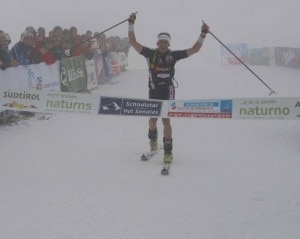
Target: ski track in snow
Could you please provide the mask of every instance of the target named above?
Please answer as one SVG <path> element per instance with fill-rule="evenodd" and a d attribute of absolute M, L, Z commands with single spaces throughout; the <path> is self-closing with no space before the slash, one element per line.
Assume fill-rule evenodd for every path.
<path fill-rule="evenodd" d="M 21 122 L 15 126 L 0 127 L 0 216 L 0 238 L 6 239 L 111 238 L 156 238 L 171 238 L 175 239 L 190 238 L 255 239 L 253 238 L 280 239 L 284 238 L 297 239 L 300 235 L 300 159 L 300 127 L 298 121 L 250 121 L 187 119 L 173 119 L 174 161 L 169 176 L 160 176 L 162 165 L 162 151 L 146 163 L 139 160 L 142 153 L 148 151 L 147 126 L 148 118 L 62 114 L 56 114 L 49 120 L 40 121 L 33 119 Z M 208 65 L 197 69 L 178 68 L 176 72 L 176 78 L 180 85 L 176 93 L 178 99 L 198 99 L 267 96 L 269 92 L 263 85 L 241 66 Z M 129 70 L 113 80 L 119 84 L 102 86 L 96 94 L 142 98 L 147 97 L 147 70 Z M 274 88 L 279 96 L 299 96 L 300 83 L 298 70 L 282 68 L 256 66 L 255 71 Z M 162 142 L 162 124 L 158 122 L 159 138 Z"/>

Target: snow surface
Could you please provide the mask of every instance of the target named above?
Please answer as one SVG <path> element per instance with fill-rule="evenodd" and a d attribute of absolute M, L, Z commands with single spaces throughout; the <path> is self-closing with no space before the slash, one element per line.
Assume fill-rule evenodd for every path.
<path fill-rule="evenodd" d="M 174 160 L 169 177 L 160 175 L 162 163 L 162 153 L 147 162 L 139 161 L 141 153 L 148 150 L 147 127 L 148 118 L 112 116 L 102 116 L 67 114 L 56 114 L 49 120 L 40 121 L 33 119 L 21 122 L 17 125 L 0 127 L 0 238 L 7 239 L 76 239 L 112 238 L 145 239 L 171 238 L 176 239 L 190 238 L 237 239 L 300 239 L 300 159 L 300 128 L 299 121 L 255 121 L 187 119 L 173 119 Z M 269 92 L 251 73 L 241 66 L 226 66 L 200 60 L 198 68 L 187 68 L 184 62 L 178 64 L 176 73 L 179 84 L 177 91 L 177 99 L 193 99 L 267 96 Z M 147 70 L 129 70 L 113 80 L 119 84 L 103 86 L 96 94 L 142 98 L 147 97 Z M 252 68 L 281 96 L 299 96 L 300 81 L 299 70 L 283 68 L 257 66 Z M 162 124 L 159 122 L 159 139 L 162 139 Z M 196 57 L 192 61 L 198 61 Z"/>

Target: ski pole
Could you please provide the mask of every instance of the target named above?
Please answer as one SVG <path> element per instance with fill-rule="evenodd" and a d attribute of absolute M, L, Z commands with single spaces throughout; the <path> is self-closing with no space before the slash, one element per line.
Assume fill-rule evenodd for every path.
<path fill-rule="evenodd" d="M 276 92 L 267 84 L 249 67 L 235 54 L 220 40 L 210 31 L 209 32 L 219 43 L 235 57 L 238 61 L 248 69 L 251 73 L 267 87 L 270 91 L 269 96 L 276 95 Z"/>
<path fill-rule="evenodd" d="M 127 22 L 129 18 L 126 19 L 112 26 L 101 32 L 97 34 L 92 37 L 89 38 L 81 42 L 80 43 L 73 46 L 71 46 L 71 48 L 65 51 L 66 55 L 69 56 L 70 56 L 70 54 L 71 50 L 91 40 L 92 39 L 93 39 L 102 34 L 103 34 L 108 31 L 124 23 L 125 22 Z M 137 13 L 138 12 L 134 13 L 137 14 Z"/>

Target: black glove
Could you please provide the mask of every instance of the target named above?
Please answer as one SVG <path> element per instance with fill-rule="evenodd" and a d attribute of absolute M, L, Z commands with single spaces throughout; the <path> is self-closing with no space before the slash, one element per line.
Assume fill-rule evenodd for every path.
<path fill-rule="evenodd" d="M 136 19 L 136 14 L 134 13 L 132 13 L 128 19 L 129 24 L 134 24 L 134 23 Z"/>
<path fill-rule="evenodd" d="M 201 32 L 205 34 L 209 33 L 209 27 L 204 21 L 203 24 L 201 28 Z"/>

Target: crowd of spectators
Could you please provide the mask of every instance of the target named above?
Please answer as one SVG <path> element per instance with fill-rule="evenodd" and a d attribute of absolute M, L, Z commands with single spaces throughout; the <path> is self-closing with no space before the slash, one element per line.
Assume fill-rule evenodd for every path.
<path fill-rule="evenodd" d="M 105 58 L 109 51 L 115 52 L 122 51 L 127 54 L 129 50 L 129 46 L 128 39 L 117 36 L 106 37 L 106 35 L 88 30 L 85 34 L 79 34 L 76 27 L 72 27 L 64 29 L 60 26 L 56 26 L 47 35 L 44 27 L 40 27 L 36 30 L 33 26 L 28 26 L 22 34 L 21 33 L 20 41 L 18 42 L 10 48 L 11 40 L 10 35 L 0 29 L 0 68 L 3 70 L 10 67 L 15 67 L 22 65 L 38 64 L 44 62 L 47 64 L 52 64 L 64 58 L 83 55 L 88 59 L 92 59 L 94 55 L 99 50 Z"/>

